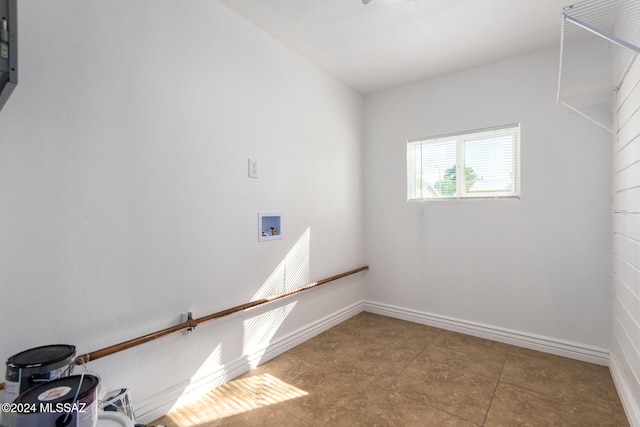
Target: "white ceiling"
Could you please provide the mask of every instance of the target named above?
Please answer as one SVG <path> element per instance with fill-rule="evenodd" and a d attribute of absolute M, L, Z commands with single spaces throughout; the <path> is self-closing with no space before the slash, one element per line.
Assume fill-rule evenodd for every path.
<path fill-rule="evenodd" d="M 366 6 L 359 0 L 217 0 L 222 4 L 360 93 L 367 94 L 458 71 L 560 44 L 562 7 L 575 2 L 568 0 L 373 0 Z"/>

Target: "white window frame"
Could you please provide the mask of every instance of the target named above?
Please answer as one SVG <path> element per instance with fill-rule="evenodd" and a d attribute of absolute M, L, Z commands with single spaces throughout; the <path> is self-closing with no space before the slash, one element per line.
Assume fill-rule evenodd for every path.
<path fill-rule="evenodd" d="M 521 193 L 520 176 L 520 125 L 515 123 L 507 125 L 433 137 L 411 140 L 407 142 L 407 201 L 422 201 L 468 199 L 490 198 L 492 199 L 519 198 Z M 466 190 L 465 155 L 466 142 L 485 138 L 511 136 L 513 145 L 512 159 L 513 175 L 512 187 L 510 191 L 470 191 Z M 415 158 L 416 146 L 422 144 L 435 144 L 445 142 L 456 143 L 456 191 L 454 196 L 426 196 L 423 188 L 416 188 L 416 163 Z"/>

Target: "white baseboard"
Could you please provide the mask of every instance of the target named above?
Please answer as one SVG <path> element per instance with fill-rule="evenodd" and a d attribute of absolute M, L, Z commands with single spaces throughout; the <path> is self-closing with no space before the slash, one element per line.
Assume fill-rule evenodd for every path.
<path fill-rule="evenodd" d="M 250 367 L 267 361 L 283 353 L 354 316 L 363 311 L 363 301 L 353 304 L 279 338 L 263 348 L 226 363 L 217 370 L 194 382 L 187 380 L 136 403 L 135 411 L 138 422 L 143 424 L 151 422 L 166 414 L 178 401 L 187 401 L 201 396 L 213 389 L 249 371 Z"/>
<path fill-rule="evenodd" d="M 596 364 L 605 366 L 609 366 L 609 351 L 604 349 L 584 345 L 577 343 L 521 332 L 484 324 L 404 308 L 370 301 L 364 301 L 364 311 L 444 329 L 531 349 Z"/>
<path fill-rule="evenodd" d="M 629 369 L 625 369 L 625 364 L 628 368 L 628 362 L 624 356 L 624 354 L 618 347 L 619 352 L 613 347 L 610 362 L 610 370 L 612 378 L 629 422 L 632 427 L 640 427 L 640 408 L 638 405 L 638 397 L 634 395 L 628 382 L 629 380 L 638 381 L 637 377 Z M 617 353 L 621 356 L 623 360 L 618 360 Z"/>
<path fill-rule="evenodd" d="M 247 372 L 251 367 L 269 360 L 291 349 L 325 331 L 364 311 L 475 336 L 605 366 L 609 366 L 609 352 L 606 350 L 555 339 L 492 326 L 438 315 L 370 301 L 361 301 L 304 326 L 272 342 L 266 347 L 237 359 L 226 362 L 220 369 L 193 383 L 186 381 L 136 403 L 136 414 L 140 423 L 149 423 L 167 413 L 179 399 L 196 398 L 221 385 Z"/>

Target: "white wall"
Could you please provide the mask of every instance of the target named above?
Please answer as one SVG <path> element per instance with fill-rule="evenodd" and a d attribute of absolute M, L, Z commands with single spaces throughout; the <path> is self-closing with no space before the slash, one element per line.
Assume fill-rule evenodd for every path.
<path fill-rule="evenodd" d="M 213 1 L 127 0 L 46 2 L 21 0 L 19 9 L 20 82 L 0 116 L 0 360 L 22 350 L 51 343 L 70 343 L 85 353 L 179 323 L 181 313 L 191 309 L 197 318 L 259 297 L 363 265 L 361 162 L 363 98 Z M 247 369 L 248 360 L 275 342 L 285 344 L 302 329 L 347 312 L 362 300 L 363 275 L 358 275 L 263 309 L 208 324 L 189 336 L 176 335 L 94 363 L 89 367 L 102 374 L 106 389 L 128 387 L 146 421 L 170 406 L 190 382 L 219 381 L 219 371 Z M 283 241 L 257 243 L 257 213 L 262 210 L 284 211 Z M 247 178 L 247 158 L 260 159 L 260 179 Z"/>
<path fill-rule="evenodd" d="M 617 133 L 613 144 L 614 186 L 614 205 L 613 267 L 614 273 L 613 284 L 614 288 L 613 311 L 613 335 L 611 349 L 611 371 L 631 424 L 640 426 L 640 311 L 640 211 L 640 111 L 640 62 L 636 61 L 624 81 L 617 95 L 616 111 Z"/>
<path fill-rule="evenodd" d="M 371 310 L 422 321 L 561 354 L 607 364 L 610 339 L 610 139 L 606 133 L 556 103 L 559 51 L 551 49 L 365 97 L 364 193 L 365 197 L 365 246 L 371 270 L 367 273 L 366 299 Z M 522 197 L 518 200 L 472 200 L 411 203 L 406 202 L 406 140 L 500 125 L 521 123 Z"/>

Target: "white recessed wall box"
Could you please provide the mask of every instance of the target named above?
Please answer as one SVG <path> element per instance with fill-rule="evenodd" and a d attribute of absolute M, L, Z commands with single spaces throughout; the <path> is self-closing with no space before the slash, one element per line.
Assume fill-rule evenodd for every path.
<path fill-rule="evenodd" d="M 18 66 L 17 37 L 17 0 L 0 0 L 0 110 L 2 109 L 18 82 L 17 74 Z"/>
<path fill-rule="evenodd" d="M 278 240 L 282 239 L 282 212 L 258 212 L 258 241 L 263 241 Z"/>

